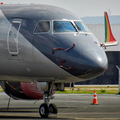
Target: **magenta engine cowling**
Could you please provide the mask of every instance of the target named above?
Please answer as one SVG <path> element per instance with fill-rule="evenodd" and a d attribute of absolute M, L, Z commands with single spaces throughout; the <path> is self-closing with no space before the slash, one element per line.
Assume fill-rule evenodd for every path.
<path fill-rule="evenodd" d="M 1 84 L 2 87 L 6 94 L 7 94 L 11 97 L 15 99 L 35 99 L 39 100 L 43 99 L 44 90 L 45 92 L 47 89 L 47 83 L 45 82 L 27 83 L 23 82 L 13 82 L 3 81 Z M 56 93 L 54 92 L 56 91 L 52 91 L 52 94 Z"/>

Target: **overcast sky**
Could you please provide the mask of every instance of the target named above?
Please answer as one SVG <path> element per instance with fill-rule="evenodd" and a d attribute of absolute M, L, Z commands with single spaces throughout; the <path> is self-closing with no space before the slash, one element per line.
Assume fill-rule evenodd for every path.
<path fill-rule="evenodd" d="M 79 17 L 94 16 L 102 16 L 104 15 L 104 11 L 107 11 L 109 13 L 109 17 L 111 15 L 120 15 L 120 0 L 2 0 L 0 1 L 4 3 L 5 4 L 11 4 L 9 3 L 15 4 L 19 4 L 17 3 L 24 4 L 29 4 L 33 3 L 38 4 L 47 4 L 61 7 L 66 9 L 74 13 Z"/>

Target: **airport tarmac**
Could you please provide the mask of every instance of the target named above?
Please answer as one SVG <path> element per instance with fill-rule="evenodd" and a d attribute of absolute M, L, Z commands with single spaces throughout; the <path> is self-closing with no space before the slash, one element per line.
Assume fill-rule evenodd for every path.
<path fill-rule="evenodd" d="M 39 115 L 38 110 L 41 103 L 43 103 L 43 100 L 35 102 L 37 103 L 35 105 L 34 103 L 35 101 L 16 100 L 11 99 L 10 106 L 8 107 L 10 107 L 7 111 L 7 106 L 9 98 L 4 92 L 0 92 L 0 120 L 14 120 L 12 119 L 19 120 L 42 120 L 42 119 L 45 120 L 51 119 L 58 120 L 120 120 L 120 95 L 103 95 L 97 94 L 97 98 L 99 105 L 91 105 L 91 104 L 93 101 L 93 94 L 54 94 L 55 98 L 51 100 L 51 103 L 55 103 L 56 104 L 58 108 L 58 112 L 57 116 L 50 115 L 50 118 L 46 119 L 41 118 Z"/>

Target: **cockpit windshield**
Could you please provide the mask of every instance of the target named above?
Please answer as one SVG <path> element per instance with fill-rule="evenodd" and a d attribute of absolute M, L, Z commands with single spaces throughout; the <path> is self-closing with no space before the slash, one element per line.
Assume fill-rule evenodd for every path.
<path fill-rule="evenodd" d="M 78 30 L 82 32 L 90 32 L 90 31 L 86 25 L 81 21 L 74 21 L 74 22 L 76 25 Z"/>
<path fill-rule="evenodd" d="M 85 32 L 90 32 L 90 31 L 85 24 L 81 21 L 53 21 L 53 31 L 54 33 L 63 32 L 61 33 L 66 32 L 80 32 L 78 31 Z"/>
<path fill-rule="evenodd" d="M 77 31 L 73 25 L 72 25 L 71 21 L 53 21 L 53 32 L 77 32 Z"/>

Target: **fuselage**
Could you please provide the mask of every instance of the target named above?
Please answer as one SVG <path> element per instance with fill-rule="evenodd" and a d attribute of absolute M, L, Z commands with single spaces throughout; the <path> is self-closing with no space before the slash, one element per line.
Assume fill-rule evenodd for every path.
<path fill-rule="evenodd" d="M 33 82 L 40 81 L 50 81 L 54 80 L 56 82 L 71 82 L 82 81 L 94 78 L 99 76 L 105 72 L 107 68 L 108 61 L 105 53 L 103 49 L 99 44 L 99 42 L 95 36 L 89 31 L 82 21 L 69 11 L 57 7 L 45 5 L 0 5 L 0 56 L 1 54 L 0 61 L 0 80 L 13 81 Z"/>

